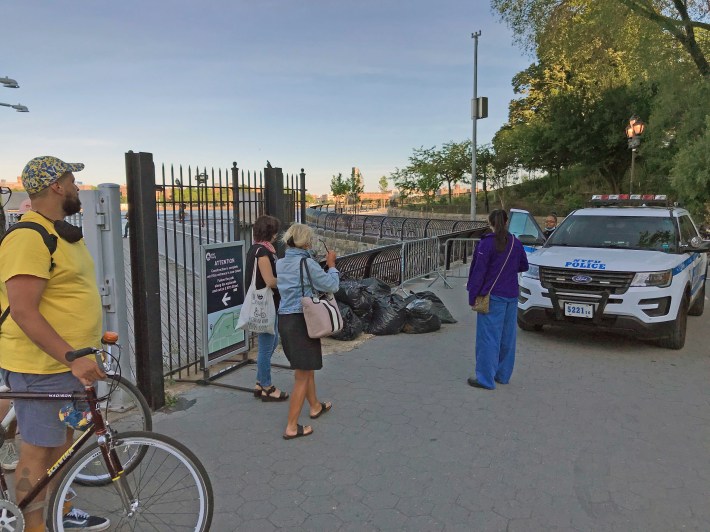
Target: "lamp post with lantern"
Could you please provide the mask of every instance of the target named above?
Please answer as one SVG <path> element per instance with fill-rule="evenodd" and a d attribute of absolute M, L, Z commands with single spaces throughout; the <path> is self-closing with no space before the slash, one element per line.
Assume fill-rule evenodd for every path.
<path fill-rule="evenodd" d="M 645 129 L 645 123 L 636 114 L 630 118 L 625 130 L 626 136 L 628 140 L 628 145 L 632 152 L 630 175 L 630 186 L 629 193 L 632 194 L 636 154 L 641 141 L 641 137 Z"/>
<path fill-rule="evenodd" d="M 197 172 L 196 176 L 198 191 L 198 216 L 200 227 L 204 227 L 207 222 L 208 215 L 207 204 L 207 187 L 208 175 L 205 168 L 205 171 L 202 173 Z M 200 197 L 201 185 L 204 185 L 204 202 Z M 202 212 L 204 208 L 204 218 Z"/>

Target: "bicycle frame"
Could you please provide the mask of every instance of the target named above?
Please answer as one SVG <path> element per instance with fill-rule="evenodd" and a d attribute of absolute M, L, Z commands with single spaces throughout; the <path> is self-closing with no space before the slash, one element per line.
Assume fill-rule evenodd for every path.
<path fill-rule="evenodd" d="M 23 392 L 0 392 L 0 399 L 25 399 L 54 401 L 61 400 L 84 400 L 88 402 L 92 417 L 92 424 L 47 471 L 36 483 L 31 490 L 17 505 L 23 511 L 51 481 L 86 442 L 95 434 L 109 473 L 113 481 L 119 479 L 123 471 L 120 461 L 115 451 L 110 444 L 111 435 L 98 407 L 98 400 L 94 386 L 87 386 L 84 393 L 45 393 Z M 10 499 L 6 481 L 4 474 L 0 468 L 0 489 L 5 499 Z"/>

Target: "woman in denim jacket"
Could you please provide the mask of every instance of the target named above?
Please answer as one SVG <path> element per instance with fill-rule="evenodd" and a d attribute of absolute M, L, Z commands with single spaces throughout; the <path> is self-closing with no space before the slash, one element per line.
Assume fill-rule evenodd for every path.
<path fill-rule="evenodd" d="M 294 370 L 295 381 L 290 400 L 287 426 L 282 438 L 291 439 L 309 435 L 313 433 L 312 427 L 298 424 L 298 418 L 305 400 L 309 402 L 311 419 L 315 419 L 332 409 L 332 402 L 320 402 L 317 397 L 314 376 L 314 371 L 322 368 L 322 356 L 320 339 L 312 339 L 308 335 L 301 302 L 302 292 L 300 269 L 302 259 L 306 259 L 306 266 L 310 272 L 314 287 L 319 292 L 336 292 L 339 286 L 339 276 L 335 265 L 336 257 L 335 252 L 329 251 L 326 258 L 326 264 L 329 269 L 326 273 L 311 256 L 310 248 L 314 237 L 313 232 L 307 225 L 293 224 L 285 233 L 282 238 L 287 247 L 284 258 L 278 260 L 276 265 L 278 290 L 281 296 L 279 309 L 278 328 L 285 354 Z M 313 295 L 309 286 L 305 286 L 305 296 Z"/>

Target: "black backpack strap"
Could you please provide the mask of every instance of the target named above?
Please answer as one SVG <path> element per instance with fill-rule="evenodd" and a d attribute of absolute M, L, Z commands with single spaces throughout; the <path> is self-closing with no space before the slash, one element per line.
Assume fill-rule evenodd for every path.
<path fill-rule="evenodd" d="M 0 245 L 8 234 L 15 230 L 25 228 L 37 231 L 41 236 L 50 254 L 50 262 L 49 271 L 52 271 L 55 265 L 52 256 L 57 247 L 57 236 L 50 234 L 44 226 L 35 222 L 24 221 L 20 221 L 10 227 L 0 240 Z M 0 328 L 8 316 L 10 311 L 9 305 L 2 313 L 0 316 Z"/>
<path fill-rule="evenodd" d="M 1 240 L 0 238 L 0 243 L 14 230 L 25 228 L 37 231 L 41 236 L 50 254 L 50 263 L 49 272 L 53 269 L 55 264 L 51 257 L 56 250 L 57 246 L 57 236 L 49 233 L 45 227 L 38 223 L 27 221 L 20 221 L 9 228 Z"/>

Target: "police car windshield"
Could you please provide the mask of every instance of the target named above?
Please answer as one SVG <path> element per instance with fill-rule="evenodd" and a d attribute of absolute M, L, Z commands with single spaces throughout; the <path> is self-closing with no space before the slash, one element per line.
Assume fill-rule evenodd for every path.
<path fill-rule="evenodd" d="M 550 237 L 545 246 L 565 246 L 646 250 L 676 252 L 676 233 L 673 219 L 668 217 L 595 216 L 575 215 L 567 218 Z"/>

